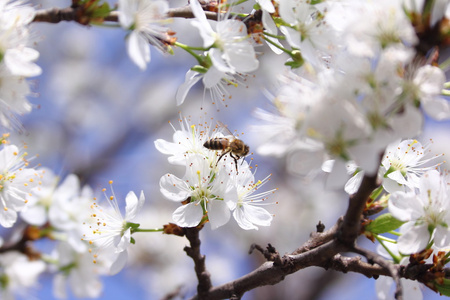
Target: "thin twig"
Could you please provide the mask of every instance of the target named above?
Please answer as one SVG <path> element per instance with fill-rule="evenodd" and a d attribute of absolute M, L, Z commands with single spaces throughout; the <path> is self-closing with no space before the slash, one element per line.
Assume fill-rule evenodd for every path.
<path fill-rule="evenodd" d="M 382 267 L 386 268 L 389 272 L 391 276 L 396 284 L 395 298 L 398 300 L 403 300 L 403 295 L 402 286 L 400 281 L 401 277 L 400 277 L 398 269 L 399 265 L 394 265 L 392 262 L 385 259 L 382 256 L 368 250 L 355 246 L 353 250 L 354 252 L 364 256 L 370 261 L 375 263 Z"/>

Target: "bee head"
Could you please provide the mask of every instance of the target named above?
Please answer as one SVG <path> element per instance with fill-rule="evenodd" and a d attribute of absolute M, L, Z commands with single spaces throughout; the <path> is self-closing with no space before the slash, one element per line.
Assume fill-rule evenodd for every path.
<path fill-rule="evenodd" d="M 244 145 L 244 149 L 243 154 L 244 157 L 248 155 L 249 151 L 249 146 L 248 145 Z"/>

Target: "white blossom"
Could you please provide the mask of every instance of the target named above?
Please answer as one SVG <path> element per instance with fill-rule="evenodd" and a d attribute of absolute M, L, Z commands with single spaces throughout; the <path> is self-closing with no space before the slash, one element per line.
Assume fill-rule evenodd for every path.
<path fill-rule="evenodd" d="M 177 208 L 173 214 L 173 218 L 176 224 L 182 227 L 194 227 L 200 224 L 205 215 L 208 219 L 213 229 L 217 228 L 227 223 L 230 217 L 230 210 L 226 202 L 227 200 L 225 196 L 228 189 L 230 177 L 229 172 L 226 168 L 219 165 L 219 171 L 215 172 L 215 168 L 211 168 L 211 163 L 203 156 L 198 154 L 188 155 L 186 166 L 186 173 L 182 179 L 172 174 L 167 174 L 161 177 L 160 182 L 160 191 L 167 199 L 178 202 L 188 200 L 188 203 Z"/>
<path fill-rule="evenodd" d="M 39 179 L 35 170 L 31 168 L 26 168 L 28 163 L 25 159 L 26 153 L 21 154 L 17 146 L 11 145 L 6 145 L 0 152 L 0 202 L 1 206 L 0 213 L 0 225 L 4 227 L 12 227 L 16 221 L 18 212 L 24 208 L 27 202 L 32 189 L 38 185 L 38 179 Z"/>
<path fill-rule="evenodd" d="M 31 261 L 23 254 L 13 251 L 0 254 L 0 278 L 2 278 L 2 283 L 0 286 L 0 298 L 6 300 L 14 300 L 16 295 L 20 295 L 25 298 L 29 298 L 27 291 L 32 287 L 37 285 L 38 276 L 44 272 L 46 268 L 45 264 L 42 260 Z"/>
<path fill-rule="evenodd" d="M 102 290 L 102 286 L 98 265 L 92 263 L 92 257 L 88 251 L 82 252 L 81 253 L 73 250 L 73 248 L 68 244 L 63 242 L 58 244 L 57 251 L 57 257 L 59 272 L 54 277 L 53 282 L 54 286 L 53 291 L 56 297 L 62 299 L 67 299 L 67 287 L 68 285 L 74 295 L 79 298 L 95 298 L 99 297 Z"/>
<path fill-rule="evenodd" d="M 128 54 L 133 61 L 141 70 L 145 70 L 147 65 L 150 61 L 150 49 L 149 44 L 155 45 L 160 50 L 164 52 L 165 48 L 164 41 L 168 40 L 167 29 L 163 26 L 167 21 L 167 11 L 169 8 L 167 1 L 163 0 L 119 0 L 119 21 L 122 27 L 131 31 L 126 40 Z"/>
<path fill-rule="evenodd" d="M 391 193 L 397 191 L 406 191 L 406 188 L 413 189 L 419 186 L 420 177 L 427 171 L 436 168 L 440 163 L 431 165 L 427 163 L 442 155 L 437 155 L 433 156 L 430 152 L 429 148 L 429 144 L 422 146 L 422 144 L 416 140 L 405 140 L 399 143 L 393 143 L 387 148 L 382 160 L 381 166 L 382 164 L 381 174 L 383 177 L 383 186 L 385 190 Z"/>
<path fill-rule="evenodd" d="M 240 168 L 239 172 L 234 178 L 234 187 L 227 192 L 227 197 L 232 200 L 228 202 L 232 211 L 233 209 L 233 216 L 240 227 L 246 230 L 250 230 L 253 229 L 258 230 L 258 226 L 270 226 L 273 216 L 265 209 L 260 207 L 271 203 L 264 203 L 268 196 L 274 193 L 275 189 L 263 192 L 259 192 L 259 189 L 270 180 L 270 175 L 262 180 L 256 181 L 254 175 L 246 162 Z"/>
<path fill-rule="evenodd" d="M 85 222 L 86 226 L 86 230 L 82 240 L 88 241 L 95 249 L 96 256 L 101 260 L 104 253 L 104 259 L 111 259 L 110 274 L 116 274 L 125 266 L 127 259 L 127 249 L 131 242 L 131 229 L 128 223 L 132 222 L 143 205 L 145 200 L 143 191 L 138 199 L 134 192 L 130 191 L 126 197 L 126 213 L 124 218 L 122 215 L 115 196 L 111 196 L 107 201 L 110 206 L 104 207 L 95 202 L 91 204 L 92 213 L 89 221 Z"/>
<path fill-rule="evenodd" d="M 408 254 L 419 252 L 427 247 L 432 238 L 436 247 L 439 248 L 448 247 L 450 240 L 450 232 L 449 228 L 450 220 L 450 192 L 447 181 L 436 170 L 432 170 L 425 173 L 421 178 L 419 182 L 419 191 L 417 194 L 413 191 L 405 193 L 401 191 L 391 194 L 388 205 L 390 213 L 399 220 L 407 222 L 403 226 L 402 234 L 398 240 L 398 248 L 401 253 Z"/>
<path fill-rule="evenodd" d="M 205 48 L 214 47 L 207 51 L 213 64 L 219 71 L 233 74 L 237 72 L 242 73 L 246 73 L 254 71 L 258 68 L 259 63 L 256 57 L 254 49 L 248 37 L 246 25 L 242 21 L 235 19 L 226 19 L 217 21 L 215 31 L 207 20 L 204 12 L 198 0 L 191 0 L 190 5 L 196 19 L 192 21 L 192 25 L 198 28 L 203 39 Z"/>

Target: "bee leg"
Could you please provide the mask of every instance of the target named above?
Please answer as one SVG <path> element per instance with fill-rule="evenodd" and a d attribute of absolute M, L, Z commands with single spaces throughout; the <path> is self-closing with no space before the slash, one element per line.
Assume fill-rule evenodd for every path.
<path fill-rule="evenodd" d="M 237 160 L 241 157 L 237 156 L 235 157 L 231 152 L 230 155 L 234 160 L 236 169 L 236 174 L 238 174 Z"/>
<path fill-rule="evenodd" d="M 216 165 L 217 167 L 218 163 L 222 157 L 226 154 L 230 152 L 231 151 L 223 151 L 218 160 L 217 161 Z"/>

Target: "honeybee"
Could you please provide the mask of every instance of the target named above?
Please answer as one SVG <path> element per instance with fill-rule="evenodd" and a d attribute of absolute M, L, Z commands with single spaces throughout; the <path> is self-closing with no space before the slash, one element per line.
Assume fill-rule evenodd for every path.
<path fill-rule="evenodd" d="M 234 160 L 236 168 L 236 172 L 238 173 L 237 160 L 246 156 L 249 152 L 249 146 L 247 145 L 241 140 L 235 136 L 233 134 L 222 122 L 218 121 L 218 125 L 229 135 L 221 137 L 212 138 L 205 142 L 203 146 L 211 150 L 223 150 L 217 162 L 216 166 L 220 160 L 225 154 L 229 153 Z"/>

